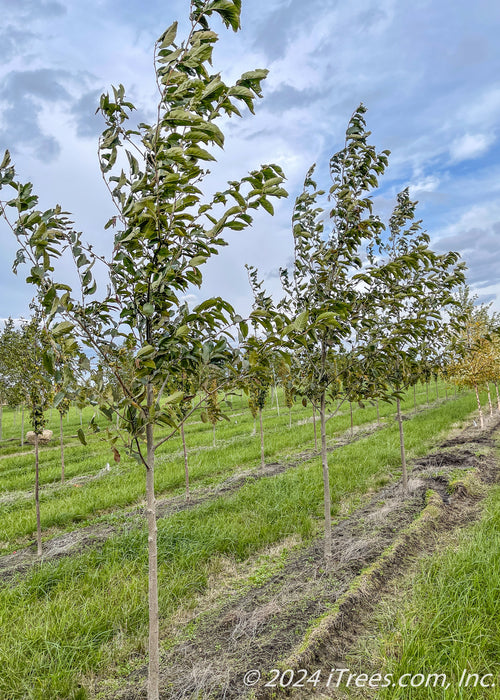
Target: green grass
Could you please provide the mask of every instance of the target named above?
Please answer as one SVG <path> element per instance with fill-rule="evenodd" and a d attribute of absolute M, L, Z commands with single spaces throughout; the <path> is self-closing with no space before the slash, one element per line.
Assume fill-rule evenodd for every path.
<path fill-rule="evenodd" d="M 43 448 L 40 455 L 41 511 L 42 530 L 62 529 L 86 522 L 104 513 L 142 503 L 144 496 L 144 468 L 124 456 L 120 464 L 115 466 L 108 446 L 93 436 L 89 438 L 89 446 L 85 447 L 67 436 L 74 435 L 80 424 L 79 413 L 75 409 L 70 414 L 70 421 L 64 420 L 66 439 L 66 480 L 82 476 L 92 477 L 109 462 L 113 469 L 98 479 L 91 479 L 75 488 L 75 484 L 60 485 L 60 453 L 57 445 Z M 258 435 L 252 437 L 253 421 L 244 398 L 233 397 L 232 422 L 221 422 L 217 427 L 217 446 L 212 448 L 212 429 L 196 419 L 186 425 L 186 438 L 190 453 L 189 461 L 191 482 L 194 487 L 218 483 L 238 470 L 255 468 L 260 462 L 260 443 Z M 35 535 L 35 509 L 33 498 L 34 467 L 32 453 L 0 458 L 0 552 L 16 549 Z M 282 410 L 279 417 L 275 408 L 265 410 L 265 454 L 268 463 L 314 447 L 312 423 L 299 424 L 311 416 L 311 410 L 296 404 L 292 409 L 293 429 L 288 429 L 288 411 Z M 156 485 L 157 495 L 167 496 L 183 491 L 184 469 L 180 438 L 174 437 L 157 452 Z M 328 421 L 327 430 L 331 439 L 351 426 L 348 406 L 342 406 L 342 412 Z M 376 407 L 354 410 L 354 424 L 358 426 L 376 421 Z M 5 432 L 9 433 L 14 421 L 15 411 L 4 411 Z M 380 414 L 383 418 L 394 415 L 394 406 L 380 403 Z M 410 411 L 413 405 L 413 396 L 411 391 L 403 405 L 403 410 Z M 417 398 L 420 404 L 425 404 L 425 391 L 420 391 Z M 92 414 L 92 409 L 86 409 L 83 419 L 88 420 Z M 53 423 L 59 418 L 54 410 Z"/>
<path fill-rule="evenodd" d="M 106 671 L 113 660 L 124 661 L 133 648 L 141 650 L 147 624 L 147 548 L 144 528 L 113 536 L 101 549 L 53 563 L 40 564 L 22 579 L 0 586 L 0 697 L 12 700 L 23 698 L 31 700 L 82 700 L 86 693 L 77 686 L 85 673 Z M 322 479 L 319 459 L 315 457 L 299 468 L 246 485 L 233 494 L 160 521 L 158 527 L 160 606 L 162 619 L 166 620 L 179 604 L 205 589 L 213 561 L 221 556 L 243 560 L 292 535 L 306 539 L 315 534 L 322 521 Z M 365 493 L 399 474 L 398 425 L 391 420 L 384 429 L 334 452 L 330 456 L 333 513 L 338 513 L 344 498 Z M 430 409 L 404 424 L 409 454 L 424 454 L 437 435 L 463 419 L 474 408 L 474 396 L 467 395 Z"/>
<path fill-rule="evenodd" d="M 448 691 L 438 687 L 402 689 L 397 687 L 386 689 L 379 697 L 396 698 L 500 698 L 500 487 L 496 486 L 485 502 L 483 519 L 460 533 L 452 546 L 426 560 L 417 577 L 408 583 L 409 597 L 398 614 L 382 621 L 382 629 L 375 654 L 389 659 L 383 673 L 392 673 L 395 680 L 408 673 L 415 674 L 445 673 L 450 684 Z M 475 679 L 471 679 L 468 687 L 458 685 L 464 669 L 469 674 L 493 674 L 484 683 L 496 683 L 494 688 L 475 687 Z"/>

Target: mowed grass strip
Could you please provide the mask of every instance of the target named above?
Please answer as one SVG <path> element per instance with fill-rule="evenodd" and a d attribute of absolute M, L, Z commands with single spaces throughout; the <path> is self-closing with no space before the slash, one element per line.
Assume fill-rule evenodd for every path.
<path fill-rule="evenodd" d="M 141 649 L 147 629 L 147 551 L 145 530 L 137 530 L 112 538 L 102 549 L 64 560 L 56 564 L 41 564 L 24 578 L 0 587 L 0 697 L 16 700 L 84 699 L 85 691 L 77 686 L 85 673 L 104 673 L 114 660 L 122 660 L 132 648 Z M 220 498 L 195 510 L 179 513 L 158 523 L 160 609 L 163 620 L 173 612 L 178 603 L 205 589 L 212 559 L 222 556 L 243 560 L 262 549 L 291 535 L 307 538 L 316 533 L 322 514 L 322 481 L 320 463 L 316 457 L 300 468 L 246 485 L 230 497 Z M 356 443 L 349 444 L 330 455 L 333 512 L 338 512 L 343 498 L 354 493 L 363 494 L 385 479 L 388 472 L 399 474 L 398 425 L 394 423 Z M 465 417 L 473 409 L 474 396 L 468 395 L 420 414 L 405 424 L 408 448 L 412 454 L 423 454 L 437 436 Z"/>
<path fill-rule="evenodd" d="M 392 673 L 395 680 L 406 674 L 446 674 L 446 681 L 450 683 L 448 690 L 443 689 L 441 681 L 434 687 L 389 688 L 379 695 L 386 698 L 500 698 L 500 487 L 497 486 L 486 500 L 482 520 L 460 533 L 452 546 L 426 560 L 417 577 L 408 584 L 409 596 L 398 615 L 380 620 L 383 631 L 375 655 L 389 659 L 383 673 Z M 420 682 L 420 677 L 414 680 L 415 686 Z"/>
<path fill-rule="evenodd" d="M 144 467 L 125 458 L 116 466 L 108 446 L 94 438 L 87 449 L 80 445 L 70 447 L 66 454 L 66 475 L 68 480 L 77 476 L 95 476 L 109 461 L 112 466 L 111 471 L 81 484 L 69 484 L 63 487 L 42 489 L 40 497 L 42 530 L 70 527 L 74 524 L 83 523 L 103 513 L 140 503 L 144 497 Z M 193 486 L 219 483 L 238 470 L 255 468 L 260 463 L 260 441 L 258 436 L 252 436 L 253 420 L 248 410 L 236 415 L 231 423 L 223 422 L 217 426 L 217 447 L 211 447 L 213 431 L 201 422 L 188 423 L 186 432 L 190 453 L 189 459 L 190 477 Z M 0 460 L 0 551 L 11 551 L 26 542 L 26 538 L 34 536 L 36 525 L 34 500 L 28 491 L 24 497 L 9 499 L 4 497 L 11 492 L 33 488 L 33 455 L 23 455 Z M 288 416 L 281 412 L 279 417 L 274 409 L 266 410 L 265 423 L 266 460 L 271 461 L 314 447 L 312 423 L 298 424 L 311 417 L 310 408 L 294 406 L 294 429 L 288 430 Z M 184 483 L 184 465 L 179 438 L 174 438 L 157 452 L 156 494 L 166 496 L 181 491 Z M 58 486 L 60 478 L 60 463 L 59 450 L 50 448 L 41 451 L 40 480 L 42 485 Z M 327 425 L 330 438 L 349 429 L 350 422 L 349 408 L 343 405 L 343 412 L 330 419 Z M 354 425 L 359 426 L 376 421 L 376 407 L 367 405 L 364 409 L 357 408 L 354 412 Z M 381 417 L 393 416 L 394 406 L 380 403 L 379 410 Z M 409 410 L 413 404 L 413 396 L 411 391 L 405 399 L 402 410 Z M 423 404 L 426 394 L 422 391 L 418 397 Z"/>

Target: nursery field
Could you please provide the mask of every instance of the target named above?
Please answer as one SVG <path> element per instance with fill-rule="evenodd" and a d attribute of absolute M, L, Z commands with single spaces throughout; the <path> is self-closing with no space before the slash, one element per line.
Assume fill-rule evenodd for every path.
<path fill-rule="evenodd" d="M 334 564 L 326 571 L 322 559 L 323 491 L 320 455 L 315 444 L 311 409 L 296 403 L 289 414 L 280 393 L 264 411 L 265 466 L 260 462 L 260 437 L 244 396 L 232 396 L 227 421 L 218 422 L 215 432 L 195 414 L 186 424 L 191 499 L 184 497 L 184 459 L 180 436 L 167 441 L 157 453 L 158 547 L 162 698 L 272 698 L 286 692 L 295 697 L 365 697 L 374 691 L 353 682 L 325 685 L 332 669 L 348 668 L 359 674 L 445 673 L 458 686 L 461 670 L 496 677 L 499 671 L 498 598 L 499 491 L 496 486 L 496 412 L 482 432 L 474 423 L 475 394 L 458 392 L 442 384 L 410 391 L 402 404 L 410 476 L 408 496 L 401 489 L 399 430 L 391 404 L 352 409 L 345 403 L 327 423 L 332 508 Z M 75 434 L 93 416 L 90 407 L 81 414 L 73 408 L 64 420 L 65 482 L 61 483 L 58 412 L 47 416 L 55 439 L 40 450 L 40 505 L 44 554 L 36 557 L 33 447 L 20 444 L 20 412 L 5 408 L 0 458 L 0 698 L 40 700 L 127 699 L 146 697 L 148 590 L 147 534 L 144 515 L 145 469 L 122 453 L 119 463 L 97 433 L 83 446 Z M 441 687 L 399 687 L 379 689 L 389 697 L 445 697 Z M 456 697 L 500 697 L 494 688 L 472 687 L 472 680 Z"/>

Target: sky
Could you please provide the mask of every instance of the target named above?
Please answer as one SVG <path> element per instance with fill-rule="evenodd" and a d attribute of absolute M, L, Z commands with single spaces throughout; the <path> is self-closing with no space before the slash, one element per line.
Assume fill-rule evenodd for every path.
<path fill-rule="evenodd" d="M 252 300 L 244 263 L 257 266 L 269 291 L 279 295 L 278 268 L 287 264 L 292 256 L 291 213 L 310 164 L 318 163 L 318 184 L 328 188 L 328 159 L 342 147 L 348 119 L 361 101 L 365 104 L 372 143 L 380 150 L 390 149 L 389 166 L 374 197 L 376 210 L 387 222 L 398 192 L 408 186 L 412 197 L 419 200 L 417 211 L 436 251 L 459 250 L 468 266 L 468 282 L 481 299 L 500 311 L 500 41 L 500 3 L 490 0 L 356 0 L 242 0 L 242 30 L 236 34 L 214 21 L 220 40 L 214 53 L 214 71 L 233 81 L 248 69 L 267 68 L 270 72 L 254 116 L 249 113 L 224 123 L 226 143 L 208 181 L 211 188 L 223 189 L 227 180 L 239 179 L 262 163 L 277 162 L 285 171 L 290 198 L 277 204 L 275 218 L 259 213 L 251 230 L 229 233 L 229 246 L 204 268 L 203 296 L 220 295 L 232 302 L 241 313 L 248 312 Z M 175 19 L 180 21 L 178 39 L 186 32 L 189 0 L 0 0 L 0 155 L 9 148 L 21 181 L 31 181 L 44 209 L 60 203 L 89 241 L 104 251 L 112 247 L 112 232 L 103 229 L 114 210 L 97 165 L 97 139 L 104 125 L 96 111 L 100 94 L 121 83 L 144 121 L 154 115 L 155 93 L 152 55 L 155 40 Z M 15 277 L 11 269 L 17 246 L 11 230 L 0 221 L 0 318 L 27 316 L 34 289 L 26 284 L 22 267 Z"/>

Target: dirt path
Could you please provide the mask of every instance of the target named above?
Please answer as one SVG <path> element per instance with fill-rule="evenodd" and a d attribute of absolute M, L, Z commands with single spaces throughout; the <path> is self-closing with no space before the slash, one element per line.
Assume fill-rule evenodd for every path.
<path fill-rule="evenodd" d="M 20 548 L 14 552 L 0 557 L 0 580 L 6 580 L 17 574 L 25 572 L 30 566 L 40 562 L 54 561 L 62 557 L 75 555 L 90 547 L 97 547 L 124 529 L 128 529 L 144 526 L 144 507 L 136 507 L 124 514 L 124 521 L 121 526 L 102 523 L 79 528 L 56 536 L 43 543 L 43 556 L 40 560 L 36 555 L 36 544 Z M 300 466 L 318 454 L 311 449 L 296 455 L 289 461 L 274 462 L 258 468 L 235 473 L 214 487 L 195 490 L 189 502 L 183 496 L 158 498 L 157 505 L 158 518 L 164 518 L 178 512 L 191 509 L 221 496 L 235 492 L 247 483 L 267 477 L 271 477 Z M 335 438 L 335 444 L 329 447 L 329 452 L 366 437 L 385 426 L 374 423 L 358 427 L 352 437 L 349 430 Z M 103 469 L 91 478 L 100 478 L 107 470 Z M 76 477 L 74 481 L 79 483 L 86 477 Z"/>
<path fill-rule="evenodd" d="M 333 532 L 334 564 L 331 573 L 324 572 L 321 540 L 290 555 L 283 567 L 263 583 L 216 604 L 214 608 L 199 615 L 190 626 L 190 634 L 180 633 L 176 643 L 172 639 L 162 657 L 162 700 L 178 700 L 182 698 L 227 699 L 251 697 L 260 700 L 276 698 L 276 691 L 259 684 L 251 689 L 245 688 L 243 677 L 248 670 L 257 669 L 267 676 L 272 668 L 316 669 L 338 666 L 364 628 L 360 621 L 367 617 L 389 583 L 421 552 L 439 546 L 440 534 L 473 521 L 478 516 L 480 495 L 466 487 L 465 473 L 474 469 L 478 483 L 489 484 L 497 479 L 497 464 L 492 452 L 495 432 L 499 429 L 500 419 L 496 418 L 484 432 L 471 427 L 441 444 L 437 451 L 412 463 L 409 496 L 405 497 L 399 483 L 387 486 L 375 494 L 370 502 L 336 525 Z M 138 700 L 145 697 L 145 665 L 131 674 L 120 691 L 105 695 L 108 700 Z M 293 697 L 331 698 L 309 689 L 293 691 Z M 463 484 L 450 493 L 450 480 L 456 481 L 459 473 L 464 472 Z M 428 503 L 429 490 L 435 494 Z"/>

